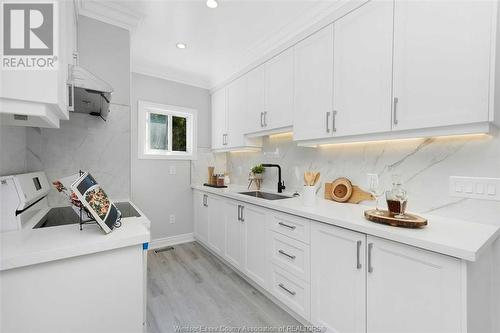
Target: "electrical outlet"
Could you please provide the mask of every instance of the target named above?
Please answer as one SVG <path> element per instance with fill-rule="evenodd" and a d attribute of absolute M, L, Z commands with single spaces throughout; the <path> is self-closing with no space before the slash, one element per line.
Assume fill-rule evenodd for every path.
<path fill-rule="evenodd" d="M 169 216 L 169 220 L 170 224 L 174 224 L 175 222 L 175 216 L 176 215 L 172 214 Z"/>
<path fill-rule="evenodd" d="M 468 177 L 450 176 L 449 191 L 451 196 L 484 200 L 493 200 L 500 201 L 500 178 L 472 177 Z"/>
<path fill-rule="evenodd" d="M 175 165 L 171 165 L 169 169 L 169 174 L 171 175 L 175 175 L 176 173 L 176 167 Z"/>

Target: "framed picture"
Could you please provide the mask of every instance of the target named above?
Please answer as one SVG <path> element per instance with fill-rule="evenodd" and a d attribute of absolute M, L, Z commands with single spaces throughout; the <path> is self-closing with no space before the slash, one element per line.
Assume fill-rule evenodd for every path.
<path fill-rule="evenodd" d="M 104 232 L 107 234 L 112 231 L 117 221 L 119 221 L 121 215 L 119 211 L 90 173 L 86 172 L 84 174 L 71 184 L 71 189 L 77 196 L 83 205 L 90 213 Z"/>

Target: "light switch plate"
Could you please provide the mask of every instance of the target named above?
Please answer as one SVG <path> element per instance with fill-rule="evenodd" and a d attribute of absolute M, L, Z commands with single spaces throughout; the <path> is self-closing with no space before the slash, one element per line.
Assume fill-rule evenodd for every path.
<path fill-rule="evenodd" d="M 449 191 L 451 196 L 484 200 L 493 200 L 500 201 L 500 178 L 474 177 L 450 176 Z"/>
<path fill-rule="evenodd" d="M 175 222 L 175 216 L 176 215 L 172 214 L 169 216 L 169 220 L 170 224 L 174 224 Z"/>
<path fill-rule="evenodd" d="M 175 175 L 176 173 L 176 167 L 175 165 L 171 165 L 169 169 L 169 174 L 171 175 Z"/>

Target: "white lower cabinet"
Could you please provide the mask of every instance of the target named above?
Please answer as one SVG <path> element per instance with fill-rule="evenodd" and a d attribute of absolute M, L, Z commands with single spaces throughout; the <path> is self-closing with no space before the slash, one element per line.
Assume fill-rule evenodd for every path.
<path fill-rule="evenodd" d="M 243 228 L 244 264 L 243 272 L 261 286 L 266 289 L 268 286 L 268 274 L 267 253 L 266 236 L 267 232 L 266 219 L 266 211 L 254 206 L 244 205 L 242 209 Z"/>
<path fill-rule="evenodd" d="M 311 320 L 313 324 L 324 327 L 331 332 L 365 332 L 366 315 L 365 308 L 366 282 L 365 265 L 365 245 L 366 235 L 356 232 L 324 224 L 312 222 L 311 227 Z"/>
<path fill-rule="evenodd" d="M 222 256 L 224 251 L 225 243 L 225 221 L 224 210 L 225 206 L 224 202 L 225 200 L 217 196 L 208 196 L 208 239 L 207 241 L 208 245 L 213 251 Z"/>
<path fill-rule="evenodd" d="M 243 234 L 244 230 L 243 225 L 243 220 L 241 217 L 241 205 L 234 201 L 225 201 L 223 204 L 223 210 L 219 213 L 224 215 L 225 225 L 225 241 L 224 258 L 230 262 L 235 267 L 239 269 L 243 268 Z"/>
<path fill-rule="evenodd" d="M 310 250 L 309 245 L 272 231 L 269 238 L 270 258 L 272 263 L 293 274 L 304 281 L 309 282 L 310 278 Z"/>
<path fill-rule="evenodd" d="M 325 327 L 328 332 L 386 333 L 391 332 L 493 332 L 494 313 L 491 309 L 494 259 L 491 249 L 485 251 L 475 262 L 471 262 L 368 235 L 350 230 L 207 193 L 194 191 L 195 220 L 195 237 L 247 277 L 263 288 L 289 310 L 315 326 Z"/>
<path fill-rule="evenodd" d="M 367 266 L 367 332 L 459 332 L 468 330 L 463 326 L 465 319 L 461 321 L 465 296 L 462 291 L 461 276 L 461 261 L 457 259 L 370 236 L 367 236 L 367 253 L 368 257 Z"/>
<path fill-rule="evenodd" d="M 309 320 L 310 314 L 310 302 L 311 296 L 309 283 L 303 281 L 292 274 L 276 265 L 271 266 L 270 292 L 280 301 L 292 310 L 307 320 Z"/>
<path fill-rule="evenodd" d="M 207 243 L 208 239 L 208 195 L 197 191 L 193 192 L 194 219 L 194 233 L 195 237 L 204 243 Z"/>
<path fill-rule="evenodd" d="M 311 320 L 314 325 L 323 326 L 332 332 L 457 332 L 463 331 L 462 310 L 463 306 L 461 285 L 461 262 L 457 259 L 336 227 L 314 222 L 311 228 Z"/>

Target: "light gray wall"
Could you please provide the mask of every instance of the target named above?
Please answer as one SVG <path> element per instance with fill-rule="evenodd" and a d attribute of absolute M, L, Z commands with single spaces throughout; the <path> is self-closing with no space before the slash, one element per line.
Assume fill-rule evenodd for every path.
<path fill-rule="evenodd" d="M 25 173 L 27 168 L 26 163 L 26 127 L 6 126 L 0 126 L 0 176 L 4 176 L 14 174 Z"/>
<path fill-rule="evenodd" d="M 84 67 L 102 79 L 108 82 L 113 87 L 114 91 L 112 95 L 112 103 L 116 104 L 129 105 L 130 99 L 130 35 L 127 30 L 92 19 L 84 16 L 79 16 L 78 29 L 78 47 L 80 66 Z"/>
<path fill-rule="evenodd" d="M 210 147 L 210 96 L 208 90 L 139 74 L 132 73 L 131 98 L 131 198 L 148 217 L 151 221 L 151 227 L 152 239 L 158 239 L 193 232 L 193 215 L 191 183 L 191 162 L 183 160 L 138 160 L 137 123 L 137 101 L 141 100 L 191 108 L 198 110 L 198 146 L 205 147 Z M 169 217 L 173 213 L 176 217 L 175 224 L 169 224 Z M 169 171 L 170 166 L 176 166 L 176 175 L 170 175 Z"/>

